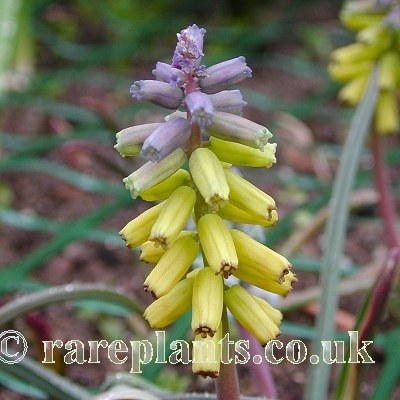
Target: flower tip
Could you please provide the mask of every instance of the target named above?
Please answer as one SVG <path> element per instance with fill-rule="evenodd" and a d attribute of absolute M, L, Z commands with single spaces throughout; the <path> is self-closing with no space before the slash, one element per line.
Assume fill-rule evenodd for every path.
<path fill-rule="evenodd" d="M 141 101 L 143 98 L 143 94 L 144 94 L 141 88 L 143 82 L 141 79 L 140 81 L 133 82 L 135 83 L 130 87 L 130 93 L 133 99 L 139 101 Z"/>
<path fill-rule="evenodd" d="M 143 284 L 143 288 L 146 293 L 150 293 L 155 300 L 157 300 L 159 298 L 155 293 L 154 291 L 149 288 L 149 284 L 148 286 L 145 282 L 145 284 Z"/>

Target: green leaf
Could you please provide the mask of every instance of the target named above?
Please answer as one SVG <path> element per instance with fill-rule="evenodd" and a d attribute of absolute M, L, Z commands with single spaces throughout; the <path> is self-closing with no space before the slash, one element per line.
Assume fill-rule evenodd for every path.
<path fill-rule="evenodd" d="M 0 384 L 9 389 L 20 394 L 40 399 L 47 399 L 48 397 L 46 393 L 42 390 L 38 389 L 25 381 L 15 377 L 12 375 L 4 371 L 0 371 Z"/>
<path fill-rule="evenodd" d="M 104 220 L 110 215 L 132 201 L 127 194 L 112 203 L 101 207 L 90 214 L 72 221 L 52 239 L 30 254 L 20 261 L 12 265 L 2 269 L 0 272 L 0 292 L 15 290 L 18 286 L 19 281 L 27 274 L 36 268 L 48 259 L 61 250 L 70 243 L 76 240 L 82 239 L 93 226 Z"/>
<path fill-rule="evenodd" d="M 326 241 L 327 247 L 324 253 L 321 271 L 321 283 L 323 296 L 321 300 L 321 308 L 317 320 L 317 333 L 313 345 L 313 353 L 318 355 L 322 360 L 322 351 L 321 340 L 331 340 L 335 333 L 334 319 L 338 301 L 338 287 L 340 271 L 338 263 L 342 259 L 349 208 L 349 202 L 354 179 L 357 169 L 362 148 L 369 129 L 377 98 L 377 92 L 376 71 L 375 71 L 364 97 L 357 109 L 351 123 L 349 133 L 344 148 L 335 181 L 331 201 L 331 210 L 326 229 Z M 318 400 L 326 398 L 330 368 L 330 364 L 321 363 L 310 366 L 310 371 L 306 388 L 306 399 L 313 399 Z"/>
<path fill-rule="evenodd" d="M 71 381 L 58 375 L 50 369 L 44 367 L 39 363 L 27 357 L 26 357 L 17 364 L 6 363 L 2 363 L 2 370 L 9 374 L 26 382 L 49 394 L 52 398 L 62 400 L 88 400 L 91 395 L 87 391 Z M 3 354 L 4 359 L 8 357 Z"/>
<path fill-rule="evenodd" d="M 100 178 L 93 177 L 74 170 L 58 163 L 42 159 L 11 158 L 11 159 L 0 161 L 0 172 L 8 171 L 39 172 L 55 177 L 63 181 L 88 192 L 96 193 L 107 192 L 120 193 L 124 190 L 121 184 L 118 184 L 104 180 Z"/>
<path fill-rule="evenodd" d="M 25 314 L 55 303 L 60 302 L 86 298 L 98 299 L 122 306 L 141 315 L 142 310 L 135 301 L 116 289 L 102 284 L 91 284 L 71 283 L 61 286 L 53 287 L 29 294 L 23 296 L 9 302 L 0 308 L 0 326 L 5 325 L 15 319 Z"/>

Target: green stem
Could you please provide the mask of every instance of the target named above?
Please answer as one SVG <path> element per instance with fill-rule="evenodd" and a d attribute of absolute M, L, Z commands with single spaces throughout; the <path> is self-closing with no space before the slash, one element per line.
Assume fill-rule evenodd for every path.
<path fill-rule="evenodd" d="M 222 354 L 229 354 L 230 363 L 221 363 L 219 377 L 215 379 L 216 392 L 218 400 L 240 400 L 240 393 L 237 372 L 235 364 L 233 361 L 233 349 L 229 347 L 229 343 L 227 340 L 223 340 L 221 350 Z M 222 317 L 223 339 L 229 332 L 229 324 L 227 316 L 227 311 L 224 305 Z"/>
<path fill-rule="evenodd" d="M 330 371 L 331 365 L 323 362 L 323 354 L 322 341 L 334 340 L 335 330 L 334 317 L 336 312 L 338 300 L 338 287 L 340 275 L 340 260 L 342 260 L 348 215 L 350 197 L 354 179 L 356 173 L 361 152 L 365 139 L 368 133 L 376 102 L 377 92 L 376 71 L 374 71 L 364 97 L 358 107 L 352 120 L 349 132 L 342 155 L 333 189 L 331 201 L 331 211 L 326 230 L 326 249 L 322 260 L 320 280 L 321 290 L 324 295 L 321 299 L 321 306 L 317 321 L 316 335 L 313 345 L 313 355 L 317 355 L 319 362 L 310 366 L 309 377 L 306 388 L 305 398 L 311 400 L 318 400 L 327 398 Z"/>

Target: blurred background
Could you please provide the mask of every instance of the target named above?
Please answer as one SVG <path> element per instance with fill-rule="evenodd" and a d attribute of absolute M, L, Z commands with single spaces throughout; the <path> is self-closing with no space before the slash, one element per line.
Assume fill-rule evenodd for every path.
<path fill-rule="evenodd" d="M 82 0 L 1 0 L 0 9 L 0 280 L 1 304 L 43 289 L 77 282 L 109 284 L 129 295 L 142 310 L 151 300 L 141 287 L 149 267 L 140 263 L 137 252 L 127 250 L 117 233 L 125 224 L 148 206 L 144 202 L 131 200 L 121 180 L 140 165 L 138 160 L 122 159 L 114 148 L 116 132 L 131 125 L 162 120 L 165 115 L 159 107 L 131 101 L 129 87 L 137 79 L 152 79 L 151 72 L 157 61 L 170 62 L 176 42 L 176 33 L 194 23 L 206 29 L 203 64 L 208 65 L 241 55 L 245 56 L 254 76 L 239 86 L 248 105 L 243 116 L 269 127 L 278 145 L 277 162 L 271 169 L 242 170 L 243 174 L 276 199 L 280 216 L 279 224 L 265 233 L 265 243 L 290 258 L 299 281 L 287 299 L 275 301 L 285 312 L 281 340 L 285 343 L 293 339 L 308 341 L 313 337 L 318 306 L 318 273 L 324 244 L 322 235 L 330 192 L 343 143 L 353 111 L 338 103 L 336 97 L 339 86 L 329 78 L 326 68 L 331 50 L 351 42 L 353 34 L 340 26 L 338 16 L 342 1 L 288 0 L 278 2 L 257 0 L 237 1 L 105 0 L 101 2 Z M 41 361 L 41 340 L 79 340 L 149 338 L 152 334 L 139 312 L 130 312 L 112 301 L 106 302 L 99 295 L 98 299 L 48 303 L 43 309 L 20 316 L 7 326 L 27 334 L 30 357 Z M 371 157 L 365 149 L 352 200 L 353 212 L 349 224 L 345 258 L 341 261 L 343 276 L 356 276 L 363 267 L 369 280 L 363 286 L 358 278 L 341 300 L 336 323 L 339 331 L 351 330 L 373 276 L 367 273 L 382 263 L 385 246 L 371 174 Z M 191 374 L 190 366 L 149 365 L 141 376 L 170 391 L 213 391 L 213 383 Z M 114 379 L 117 372 L 129 372 L 129 365 L 113 365 L 104 358 L 101 365 L 65 365 L 62 361 L 63 349 L 59 349 L 60 361 L 52 366 L 61 375 L 84 387 L 99 391 L 107 378 Z M 307 363 L 296 365 L 285 361 L 270 368 L 280 399 L 300 399 L 305 387 Z M 0 365 L 0 398 L 10 400 L 46 398 L 44 392 L 19 379 Z M 374 354 L 377 362 L 366 370 L 361 389 L 366 399 L 371 395 L 382 367 L 383 350 L 378 348 Z M 249 395 L 261 394 L 246 365 L 239 367 L 242 393 Z M 400 152 L 396 137 L 389 155 L 392 177 L 398 194 Z M 170 339 L 187 337 L 187 316 L 172 328 Z M 396 326 L 400 314 L 386 321 L 388 329 Z M 333 379 L 337 379 L 339 367 L 335 365 Z M 308 300 L 302 303 L 297 296 L 302 295 Z"/>

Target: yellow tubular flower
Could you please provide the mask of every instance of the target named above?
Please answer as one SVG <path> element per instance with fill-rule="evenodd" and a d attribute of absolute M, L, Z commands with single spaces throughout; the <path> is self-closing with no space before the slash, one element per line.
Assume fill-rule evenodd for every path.
<path fill-rule="evenodd" d="M 167 294 L 154 301 L 151 305 L 148 306 L 143 315 L 146 320 L 148 321 L 150 326 L 155 329 L 162 329 L 169 325 L 173 322 L 191 306 L 194 278 L 186 278 L 176 284 L 174 288 Z"/>
<path fill-rule="evenodd" d="M 381 22 L 384 17 L 381 15 L 361 14 L 357 12 L 348 12 L 345 10 L 340 16 L 341 20 L 345 26 L 354 31 L 358 31 Z"/>
<path fill-rule="evenodd" d="M 130 191 L 132 198 L 136 198 L 140 192 L 147 190 L 168 178 L 180 168 L 186 159 L 186 154 L 182 149 L 178 148 L 159 162 L 154 162 L 150 161 L 146 163 L 127 177 L 123 179 L 126 188 Z"/>
<path fill-rule="evenodd" d="M 372 70 L 372 65 L 373 65 L 372 61 L 362 61 L 364 62 L 346 63 L 333 63 L 329 64 L 328 69 L 330 74 L 335 80 L 340 81 L 347 81 L 357 77 L 361 74 L 369 74 Z"/>
<path fill-rule="evenodd" d="M 147 277 L 143 285 L 145 290 L 152 293 L 153 297 L 157 298 L 164 295 L 170 291 L 185 274 L 195 259 L 199 251 L 199 247 L 198 243 L 188 236 L 185 236 L 176 240 L 172 246 L 163 254 L 160 260 Z"/>
<path fill-rule="evenodd" d="M 219 377 L 221 353 L 221 345 L 219 342 L 222 338 L 222 322 L 221 322 L 216 332 L 212 338 L 208 337 L 204 338 L 200 335 L 196 335 L 193 342 L 192 359 L 192 369 L 193 373 L 206 377 L 216 378 Z"/>
<path fill-rule="evenodd" d="M 351 105 L 355 105 L 359 103 L 365 92 L 368 82 L 369 78 L 369 74 L 364 74 L 355 78 L 348 83 L 340 90 L 338 95 L 341 100 Z"/>
<path fill-rule="evenodd" d="M 232 229 L 231 234 L 237 253 L 240 265 L 244 265 L 255 270 L 263 276 L 279 283 L 283 283 L 285 279 L 285 275 L 289 272 L 291 265 L 287 259 L 274 251 L 263 245 L 246 234 L 236 229 Z"/>
<path fill-rule="evenodd" d="M 219 160 L 228 163 L 235 165 L 255 167 L 271 167 L 276 161 L 275 155 L 276 149 L 276 143 L 271 144 L 267 143 L 264 147 L 263 151 L 238 143 L 222 140 L 214 137 L 210 137 L 210 143 L 208 148 L 217 156 Z"/>
<path fill-rule="evenodd" d="M 400 68 L 400 61 L 399 56 L 396 52 L 392 51 L 386 53 L 381 59 L 379 66 L 378 83 L 379 88 L 382 89 L 391 90 L 395 89 L 396 85 L 397 75 Z"/>
<path fill-rule="evenodd" d="M 244 264 L 239 264 L 238 269 L 233 272 L 233 275 L 242 281 L 259 288 L 272 293 L 275 293 L 281 296 L 286 297 L 292 289 L 292 284 L 298 281 L 294 274 L 290 270 L 284 277 L 284 281 L 280 283 L 265 276 L 260 273 L 252 268 Z"/>
<path fill-rule="evenodd" d="M 228 170 L 224 170 L 225 175 L 229 186 L 230 191 L 229 202 L 246 212 L 267 220 L 275 222 L 273 217 L 278 216 L 272 212 L 277 209 L 276 208 L 274 199 L 249 182 L 247 180 Z"/>
<path fill-rule="evenodd" d="M 363 43 L 359 43 L 357 42 L 337 49 L 333 51 L 331 55 L 333 60 L 340 63 L 351 63 L 372 60 L 376 58 L 380 54 L 382 50 L 382 46 L 380 44 L 376 45 L 367 45 Z"/>
<path fill-rule="evenodd" d="M 192 309 L 192 321 L 191 326 L 195 333 L 202 336 L 204 338 L 208 336 L 214 336 L 221 321 L 223 305 L 223 279 L 221 275 L 216 275 L 210 267 L 204 267 L 196 274 L 195 281 L 193 288 Z"/>
<path fill-rule="evenodd" d="M 389 45 L 390 37 L 390 33 L 385 24 L 379 23 L 377 24 L 371 25 L 361 30 L 357 35 L 357 40 L 368 44 L 373 45 L 382 46 L 383 43 Z"/>
<path fill-rule="evenodd" d="M 165 203 L 165 201 L 147 210 L 131 221 L 121 230 L 119 234 L 123 238 L 126 243 L 126 247 L 133 248 L 143 243 L 148 240 L 152 227 L 159 215 Z"/>
<path fill-rule="evenodd" d="M 277 337 L 280 333 L 278 326 L 274 322 L 248 291 L 239 285 L 235 285 L 224 292 L 224 302 L 237 321 L 257 339 L 263 347 L 271 340 Z"/>
<path fill-rule="evenodd" d="M 397 100 L 393 92 L 389 91 L 381 91 L 377 102 L 375 114 L 375 128 L 379 133 L 386 134 L 397 132 L 399 128 L 399 113 L 398 109 Z"/>
<path fill-rule="evenodd" d="M 166 251 L 161 247 L 155 247 L 153 242 L 147 241 L 141 245 L 140 252 L 140 260 L 143 262 L 156 264 L 161 258 Z M 178 239 L 185 236 L 188 236 L 197 241 L 197 233 L 193 231 L 184 230 L 178 235 Z"/>
<path fill-rule="evenodd" d="M 181 186 L 186 185 L 190 182 L 190 175 L 187 170 L 180 169 L 163 181 L 147 190 L 138 193 L 143 200 L 148 201 L 164 200 L 168 198 L 177 188 Z"/>
<path fill-rule="evenodd" d="M 213 209 L 217 210 L 225 205 L 228 200 L 229 190 L 224 174 L 222 165 L 215 154 L 207 148 L 197 148 L 191 155 L 189 161 L 189 166 L 192 177 L 195 184 L 206 203 L 210 205 Z"/>
<path fill-rule="evenodd" d="M 153 242 L 149 241 L 146 241 L 141 245 L 140 250 L 140 260 L 143 262 L 147 263 L 156 264 L 161 258 L 165 251 L 162 247 L 155 247 Z"/>
<path fill-rule="evenodd" d="M 165 206 L 164 206 L 152 228 L 149 240 L 155 243 L 155 247 L 160 246 L 166 250 L 174 242 L 185 225 L 191 213 L 196 200 L 196 195 L 193 189 L 186 186 L 182 186 L 175 190 L 173 194 L 165 201 Z"/>
<path fill-rule="evenodd" d="M 257 296 L 253 296 L 253 297 L 259 305 L 270 318 L 277 326 L 279 326 L 282 320 L 283 316 L 281 312 L 270 305 L 266 300 L 262 298 Z"/>
<path fill-rule="evenodd" d="M 197 225 L 198 229 L 198 234 L 205 257 L 208 263 L 215 273 L 223 275 L 226 278 L 237 268 L 238 260 L 233 240 L 229 230 L 222 219 L 217 214 L 206 214 L 200 218 Z"/>
<path fill-rule="evenodd" d="M 227 220 L 237 223 L 247 224 L 254 225 L 260 225 L 264 227 L 269 227 L 274 225 L 278 219 L 278 214 L 276 210 L 272 210 L 272 216 L 271 220 L 262 219 L 258 216 L 253 215 L 237 207 L 230 203 L 227 203 L 223 208 L 218 211 L 218 215 Z"/>

